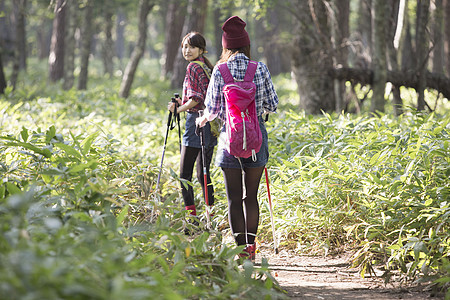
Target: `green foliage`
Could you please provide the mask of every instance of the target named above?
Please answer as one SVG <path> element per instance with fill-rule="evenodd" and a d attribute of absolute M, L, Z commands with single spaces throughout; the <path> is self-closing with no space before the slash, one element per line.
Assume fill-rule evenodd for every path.
<path fill-rule="evenodd" d="M 445 265 L 450 255 L 450 196 L 449 139 L 450 119 L 448 115 L 439 116 L 434 114 L 408 113 L 397 119 L 384 115 L 379 117 L 331 116 L 327 114 L 320 117 L 307 116 L 290 111 L 276 118 L 269 130 L 272 160 L 270 168 L 278 227 L 283 235 L 283 243 L 301 252 L 308 251 L 314 253 L 321 250 L 325 253 L 339 251 L 349 247 L 356 250 L 354 257 L 354 266 L 359 266 L 362 274 L 373 271 L 374 266 L 384 265 L 386 282 L 399 270 L 407 279 L 448 277 L 448 269 Z"/>
<path fill-rule="evenodd" d="M 248 298 L 281 299 L 286 298 L 269 271 L 267 262 L 259 266 L 235 261 L 236 254 L 243 250 L 223 243 L 221 231 L 203 229 L 195 237 L 189 237 L 184 234 L 184 228 L 194 229 L 187 221 L 181 202 L 178 180 L 171 169 L 179 167 L 178 140 L 172 132 L 168 143 L 161 182 L 163 195 L 154 191 L 166 126 L 166 104 L 173 92 L 167 88 L 168 83 L 153 79 L 151 87 L 146 80 L 138 80 L 129 99 L 117 98 L 118 80 L 109 78 L 108 85 L 99 84 L 103 79 L 93 76 L 95 86 L 87 91 L 63 91 L 56 85 L 51 87 L 24 84 L 17 92 L 9 91 L 0 101 L 0 122 L 2 130 L 0 137 L 0 277 L 0 298 L 27 299 L 125 299 L 215 299 Z M 217 205 L 216 223 L 223 228 L 227 205 L 223 202 Z M 215 179 L 221 172 L 215 171 Z"/>
<path fill-rule="evenodd" d="M 258 267 L 247 264 L 239 266 L 233 259 L 238 250 L 223 242 L 222 235 L 228 232 L 226 195 L 220 168 L 211 168 L 216 197 L 214 229 L 189 238 L 184 235 L 184 228 L 192 229 L 183 210 L 177 175 L 179 160 L 177 133 L 170 132 L 161 177 L 161 194 L 154 192 L 166 129 L 166 105 L 174 91 L 154 73 L 154 62 L 144 61 L 138 72 L 130 98 L 124 99 L 117 96 L 121 77 L 106 78 L 93 73 L 88 91 L 62 91 L 58 85 L 43 84 L 39 77 L 44 71 L 37 65 L 16 91 L 8 90 L 0 100 L 0 175 L 0 297 L 40 299 L 71 298 L 121 299 L 127 297 L 135 299 L 158 298 L 182 299 L 284 298 L 265 263 Z M 287 76 L 273 78 L 280 97 L 280 113 L 271 117 L 268 125 L 271 158 L 268 166 L 277 233 L 281 247 L 289 248 L 303 254 L 326 254 L 349 250 L 354 252 L 354 263 L 364 275 L 382 267 L 386 281 L 399 276 L 406 280 L 433 280 L 445 288 L 449 286 L 450 237 L 449 214 L 449 115 L 408 112 L 396 119 L 388 115 L 378 117 L 325 115 L 311 116 L 292 111 L 298 101 L 295 88 Z M 265 185 L 261 185 L 259 198 L 261 207 L 259 243 L 272 243 L 272 234 Z M 200 185 L 194 180 L 199 211 L 203 211 Z"/>

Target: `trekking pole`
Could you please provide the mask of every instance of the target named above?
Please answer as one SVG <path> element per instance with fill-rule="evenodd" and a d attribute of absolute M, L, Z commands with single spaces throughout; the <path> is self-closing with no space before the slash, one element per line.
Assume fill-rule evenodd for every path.
<path fill-rule="evenodd" d="M 204 194 L 206 206 L 207 220 L 207 226 L 209 229 L 211 224 L 210 217 L 209 204 L 208 193 L 207 172 L 206 159 L 205 142 L 204 131 L 204 127 L 197 127 L 200 136 L 202 156 L 203 169 L 204 185 Z M 200 118 L 203 114 L 203 111 L 199 111 L 199 114 Z"/>
<path fill-rule="evenodd" d="M 169 131 L 173 129 L 174 127 L 172 123 L 172 115 L 173 113 L 169 111 L 169 113 L 167 123 L 167 128 L 164 143 L 162 156 L 160 164 L 160 168 L 157 180 L 156 189 L 156 191 L 159 191 L 160 178 L 161 176 L 163 164 L 167 142 Z M 176 99 L 172 98 L 172 102 L 176 103 L 175 106 L 175 110 L 177 106 L 177 104 Z M 175 117 L 175 112 L 174 115 Z"/>
<path fill-rule="evenodd" d="M 174 115 L 175 118 L 178 125 L 178 131 L 179 143 L 180 153 L 181 151 L 181 145 L 182 145 L 181 141 L 181 137 L 180 120 L 180 116 L 178 112 L 177 113 L 177 108 L 179 104 L 178 101 L 174 101 L 174 99 L 172 99 L 172 102 L 175 102 Z M 175 99 L 179 98 L 179 94 L 177 93 L 174 94 Z"/>
<path fill-rule="evenodd" d="M 276 241 L 275 227 L 274 222 L 273 211 L 269 185 L 269 179 L 268 174 L 267 167 L 265 167 L 265 173 L 267 189 L 268 194 L 269 206 L 271 222 L 272 230 L 273 234 L 273 238 L 275 253 L 278 254 L 278 249 Z"/>

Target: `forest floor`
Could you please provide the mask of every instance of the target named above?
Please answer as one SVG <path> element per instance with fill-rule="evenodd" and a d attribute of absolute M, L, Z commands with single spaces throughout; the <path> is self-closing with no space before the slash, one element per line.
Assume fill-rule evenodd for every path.
<path fill-rule="evenodd" d="M 435 295 L 427 287 L 427 285 L 403 286 L 395 284 L 384 285 L 383 279 L 375 276 L 366 276 L 362 278 L 357 270 L 351 268 L 350 255 L 328 256 L 300 256 L 287 251 L 283 250 L 276 254 L 273 249 L 266 248 L 262 245 L 261 250 L 256 256 L 255 264 L 259 266 L 262 257 L 265 257 L 268 261 L 272 274 L 291 299 L 301 300 L 308 299 L 352 300 L 359 299 L 381 300 L 402 299 L 414 300 L 425 299 L 444 299 L 444 295 Z"/>

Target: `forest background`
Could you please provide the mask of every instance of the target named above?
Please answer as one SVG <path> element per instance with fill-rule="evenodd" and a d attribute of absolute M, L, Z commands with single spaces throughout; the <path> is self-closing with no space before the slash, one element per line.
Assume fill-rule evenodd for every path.
<path fill-rule="evenodd" d="M 252 44 L 252 58 L 267 63 L 280 97 L 280 111 L 269 123 L 272 158 L 268 169 L 273 188 L 277 238 L 272 240 L 267 201 L 262 203 L 260 243 L 304 253 L 329 254 L 352 250 L 354 267 L 359 267 L 362 275 L 375 272 L 378 267 L 384 280 L 425 281 L 441 289 L 449 288 L 449 141 L 450 0 L 399 0 L 211 1 L 203 0 L 169 1 L 147 0 L 134 1 L 0 0 L 0 60 L 2 185 L 0 189 L 2 228 L 2 278 L 1 293 L 19 295 L 96 295 L 101 298 L 150 290 L 158 296 L 214 297 L 235 294 L 281 296 L 267 265 L 246 267 L 244 273 L 234 263 L 234 247 L 223 245 L 220 237 L 228 232 L 224 200 L 217 205 L 216 230 L 199 235 L 191 242 L 178 233 L 188 225 L 179 204 L 177 169 L 177 139 L 169 140 L 163 175 L 163 192 L 155 191 L 155 180 L 164 140 L 167 101 L 180 89 L 186 65 L 179 50 L 182 35 L 194 29 L 206 35 L 210 61 L 217 61 L 221 51 L 221 25 L 230 15 L 240 15 L 246 22 Z M 218 198 L 225 198 L 219 170 L 213 172 Z M 237 286 L 244 277 L 250 288 Z M 103 288 L 94 292 L 95 284 Z M 153 267 L 142 268 L 142 262 Z"/>

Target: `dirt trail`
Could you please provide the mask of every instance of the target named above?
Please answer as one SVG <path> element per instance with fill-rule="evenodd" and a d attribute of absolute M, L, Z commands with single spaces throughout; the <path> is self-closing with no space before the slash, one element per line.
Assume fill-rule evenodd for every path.
<path fill-rule="evenodd" d="M 262 248 L 260 253 L 257 254 L 256 260 L 256 264 L 260 264 L 262 256 L 269 260 L 268 261 L 273 274 L 283 288 L 292 299 L 316 299 L 347 300 L 362 299 L 379 300 L 406 299 L 410 300 L 435 299 L 443 299 L 443 297 L 432 296 L 430 292 L 424 292 L 422 288 L 415 287 L 413 288 L 385 287 L 381 279 L 377 278 L 361 278 L 357 270 L 350 269 L 349 256 L 327 257 L 297 256 L 282 250 L 277 256 L 272 249 L 266 249 Z"/>

